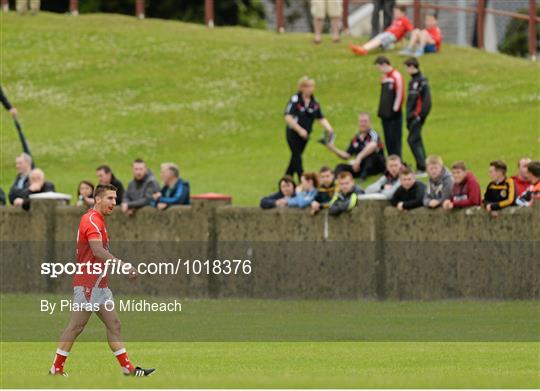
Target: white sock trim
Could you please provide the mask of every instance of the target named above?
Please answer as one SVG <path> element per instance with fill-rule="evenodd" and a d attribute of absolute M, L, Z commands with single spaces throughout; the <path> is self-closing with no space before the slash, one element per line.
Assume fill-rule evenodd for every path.
<path fill-rule="evenodd" d="M 66 357 L 69 356 L 69 352 L 61 350 L 62 349 L 57 349 L 56 352 L 56 354 L 58 354 Z"/>
<path fill-rule="evenodd" d="M 118 356 L 126 352 L 126 349 L 124 348 L 122 348 L 114 352 L 114 355 L 117 356 Z"/>

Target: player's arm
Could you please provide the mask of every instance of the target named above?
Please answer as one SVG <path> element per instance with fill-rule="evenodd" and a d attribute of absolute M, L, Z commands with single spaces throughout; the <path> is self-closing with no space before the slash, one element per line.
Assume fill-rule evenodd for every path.
<path fill-rule="evenodd" d="M 115 260 L 120 266 L 126 263 L 116 257 L 103 247 L 102 240 L 100 239 L 89 239 L 88 242 L 92 252 L 95 257 L 103 261 L 109 260 Z M 131 267 L 128 272 L 130 278 L 135 277 L 137 273 L 135 268 Z"/>
<path fill-rule="evenodd" d="M 348 159 L 352 156 L 351 155 L 349 152 L 341 150 L 334 144 L 327 144 L 327 148 L 331 151 L 335 153 L 338 157 L 344 160 Z"/>

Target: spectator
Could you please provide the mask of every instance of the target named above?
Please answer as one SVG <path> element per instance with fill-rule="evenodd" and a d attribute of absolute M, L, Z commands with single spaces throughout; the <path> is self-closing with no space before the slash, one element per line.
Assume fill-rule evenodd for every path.
<path fill-rule="evenodd" d="M 419 57 L 426 53 L 435 53 L 439 52 L 442 41 L 442 33 L 438 26 L 437 16 L 434 14 L 427 14 L 425 17 L 425 29 L 421 30 L 418 28 L 414 29 L 411 34 L 411 39 L 407 47 L 398 54 L 402 55 Z"/>
<path fill-rule="evenodd" d="M 381 32 L 380 23 L 380 11 L 383 10 L 383 31 L 389 27 L 392 21 L 393 9 L 395 5 L 395 0 L 373 0 L 373 5 L 374 7 L 372 15 L 371 25 L 372 29 L 370 38 L 374 38 L 376 36 Z"/>
<path fill-rule="evenodd" d="M 295 191 L 296 185 L 292 177 L 286 175 L 279 180 L 278 185 L 279 191 L 261 199 L 260 204 L 261 209 L 271 209 L 277 207 L 287 207 L 289 199 L 295 197 Z"/>
<path fill-rule="evenodd" d="M 322 32 L 324 25 L 326 14 L 330 18 L 332 39 L 334 43 L 338 43 L 340 39 L 339 36 L 340 25 L 343 11 L 343 0 L 311 0 L 311 12 L 313 19 L 314 28 L 315 34 L 314 43 L 319 45 L 322 41 Z"/>
<path fill-rule="evenodd" d="M 529 172 L 528 169 L 528 165 L 531 161 L 531 159 L 527 157 L 522 157 L 524 158 L 519 159 L 517 166 L 518 166 L 518 171 L 517 175 L 511 176 L 515 183 L 516 192 L 516 196 L 519 196 L 524 193 L 528 189 L 531 184 L 528 177 Z"/>
<path fill-rule="evenodd" d="M 88 181 L 84 180 L 79 183 L 78 187 L 77 196 L 77 206 L 82 206 L 90 208 L 94 206 L 94 185 Z"/>
<path fill-rule="evenodd" d="M 336 191 L 336 183 L 333 171 L 327 166 L 322 166 L 319 172 L 319 186 L 317 190 L 317 194 L 311 204 L 310 211 L 311 214 L 316 214 L 319 210 L 329 208 L 330 203 L 333 198 Z"/>
<path fill-rule="evenodd" d="M 0 186 L 0 206 L 4 206 L 6 205 L 6 201 L 5 194 L 2 188 Z"/>
<path fill-rule="evenodd" d="M 395 6 L 393 9 L 393 20 L 391 25 L 382 33 L 376 36 L 363 45 L 358 45 L 350 44 L 349 47 L 354 54 L 359 56 L 366 55 L 372 50 L 381 47 L 385 50 L 390 49 L 395 43 L 399 41 L 409 32 L 413 30 L 413 25 L 406 15 L 406 8 L 403 6 Z"/>
<path fill-rule="evenodd" d="M 9 194 L 9 200 L 13 205 L 15 198 L 22 198 L 22 193 L 28 188 L 29 184 L 29 176 L 32 169 L 32 158 L 28 153 L 23 153 L 17 157 L 15 162 L 16 166 L 17 175 L 13 184 L 10 189 Z"/>
<path fill-rule="evenodd" d="M 492 181 L 488 185 L 484 195 L 484 205 L 487 211 L 496 216 L 498 210 L 514 205 L 516 196 L 515 184 L 513 179 L 506 177 L 507 167 L 503 161 L 499 160 L 490 162 L 489 175 Z"/>
<path fill-rule="evenodd" d="M 527 166 L 528 170 L 528 174 L 527 176 L 531 183 L 529 187 L 526 191 L 522 193 L 516 202 L 517 205 L 522 206 L 531 206 L 535 202 L 540 202 L 540 161 L 532 161 Z"/>
<path fill-rule="evenodd" d="M 451 198 L 444 201 L 442 206 L 446 210 L 450 210 L 454 208 L 464 208 L 481 205 L 481 190 L 478 182 L 473 173 L 467 170 L 464 162 L 457 162 L 452 165 L 453 186 Z"/>
<path fill-rule="evenodd" d="M 170 206 L 175 205 L 190 205 L 190 191 L 189 182 L 182 180 L 179 176 L 179 169 L 177 165 L 173 163 L 163 163 L 161 166 L 160 175 L 164 185 L 161 191 L 153 194 L 152 206 L 156 207 L 160 210 L 164 210 Z"/>
<path fill-rule="evenodd" d="M 414 58 L 409 58 L 405 63 L 407 72 L 411 77 L 409 84 L 406 111 L 407 127 L 409 132 L 407 141 L 416 162 L 417 176 L 425 176 L 425 164 L 426 154 L 422 138 L 422 128 L 431 109 L 431 95 L 428 80 L 424 77 L 420 71 L 418 60 Z"/>
<path fill-rule="evenodd" d="M 397 189 L 400 185 L 399 176 L 402 166 L 401 159 L 396 155 L 390 155 L 387 160 L 386 167 L 386 172 L 374 183 L 367 187 L 365 191 L 366 195 L 375 194 L 379 194 L 390 200 Z"/>
<path fill-rule="evenodd" d="M 363 193 L 359 186 L 355 183 L 352 174 L 347 171 L 343 171 L 338 176 L 339 191 L 334 196 L 330 204 L 329 211 L 329 215 L 336 216 L 344 212 L 349 211 L 356 207 L 358 200 L 358 196 Z"/>
<path fill-rule="evenodd" d="M 363 181 L 370 175 L 375 175 L 384 172 L 385 166 L 384 147 L 377 133 L 372 127 L 371 119 L 369 113 L 359 113 L 359 129 L 357 133 L 353 138 L 347 150 L 343 151 L 337 148 L 332 142 L 326 146 L 339 157 L 345 160 L 352 158 L 355 160 L 352 164 L 339 164 L 334 171 L 336 175 L 343 171 L 349 171 L 356 177 Z"/>
<path fill-rule="evenodd" d="M 96 173 L 98 180 L 98 184 L 103 185 L 112 185 L 116 187 L 117 191 L 116 190 L 117 200 L 117 205 L 120 205 L 123 199 L 124 193 L 124 188 L 122 182 L 116 178 L 109 165 L 101 165 L 96 169 Z"/>
<path fill-rule="evenodd" d="M 401 211 L 410 210 L 423 206 L 423 201 L 426 189 L 426 186 L 421 182 L 416 180 L 416 178 L 412 170 L 409 167 L 403 166 L 400 172 L 400 182 L 401 184 L 395 192 L 391 200 L 391 204 Z"/>
<path fill-rule="evenodd" d="M 301 177 L 301 183 L 297 189 L 295 196 L 288 199 L 287 206 L 290 207 L 305 208 L 309 206 L 314 199 L 317 193 L 318 181 L 316 173 L 304 173 Z"/>
<path fill-rule="evenodd" d="M 135 159 L 132 166 L 133 174 L 134 179 L 129 184 L 127 190 L 124 194 L 122 204 L 121 206 L 124 213 L 129 216 L 133 214 L 135 210 L 149 205 L 153 199 L 153 194 L 159 192 L 159 185 L 153 175 L 148 169 L 145 162 L 141 159 Z"/>
<path fill-rule="evenodd" d="M 452 176 L 446 167 L 444 167 L 442 159 L 439 156 L 433 155 L 426 159 L 427 170 L 429 178 L 428 186 L 424 198 L 424 206 L 431 208 L 437 208 L 441 206 L 443 202 L 452 197 L 453 183 Z"/>
<path fill-rule="evenodd" d="M 8 110 L 12 117 L 15 118 L 17 115 L 17 109 L 14 107 L 12 105 L 9 101 L 7 97 L 5 95 L 0 85 L 0 101 L 6 110 Z"/>
<path fill-rule="evenodd" d="M 298 85 L 299 90 L 290 100 L 287 105 L 285 112 L 285 119 L 287 124 L 286 131 L 286 136 L 289 147 L 291 151 L 291 157 L 289 165 L 285 174 L 294 177 L 295 172 L 299 177 L 303 174 L 302 154 L 307 144 L 314 120 L 317 118 L 329 136 L 334 133 L 330 124 L 323 114 L 320 105 L 313 95 L 315 84 L 314 80 L 304 76 L 299 80 Z"/>
<path fill-rule="evenodd" d="M 14 199 L 13 204 L 16 207 L 21 207 L 25 210 L 29 210 L 30 206 L 30 195 L 40 193 L 51 192 L 55 192 L 55 187 L 53 183 L 46 181 L 44 172 L 40 168 L 35 168 L 30 172 L 29 177 L 29 183 L 28 187 L 20 192 L 18 197 Z"/>
<path fill-rule="evenodd" d="M 19 14 L 23 14 L 27 12 L 30 9 L 32 15 L 33 15 L 37 14 L 40 9 L 41 4 L 40 0 L 16 0 L 16 9 Z"/>

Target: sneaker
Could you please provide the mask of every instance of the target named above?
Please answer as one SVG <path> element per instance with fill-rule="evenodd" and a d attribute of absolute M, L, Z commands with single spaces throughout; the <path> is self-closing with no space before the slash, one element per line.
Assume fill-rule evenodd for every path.
<path fill-rule="evenodd" d="M 335 132 L 334 132 L 329 135 L 328 136 L 325 132 L 317 141 L 323 145 L 327 145 L 332 144 L 335 142 L 336 136 Z"/>
<path fill-rule="evenodd" d="M 423 56 L 424 52 L 424 50 L 422 49 L 418 49 L 413 53 L 414 57 L 419 57 Z"/>
<path fill-rule="evenodd" d="M 354 54 L 359 56 L 366 55 L 368 54 L 367 50 L 366 50 L 361 46 L 352 44 L 348 44 L 350 49 Z"/>
<path fill-rule="evenodd" d="M 48 374 L 54 376 L 61 376 L 68 377 L 68 374 L 65 372 L 64 371 L 60 372 L 53 373 L 50 369 L 48 373 Z"/>
<path fill-rule="evenodd" d="M 144 377 L 152 375 L 155 371 L 155 369 L 153 368 L 145 369 L 137 366 L 134 370 L 128 373 L 125 373 L 126 377 L 127 376 Z"/>
<path fill-rule="evenodd" d="M 421 170 L 417 170 L 415 173 L 415 177 L 418 178 L 424 178 L 428 176 L 426 172 Z"/>
<path fill-rule="evenodd" d="M 398 53 L 399 55 L 404 56 L 411 56 L 413 55 L 413 51 L 410 47 L 406 47 Z"/>

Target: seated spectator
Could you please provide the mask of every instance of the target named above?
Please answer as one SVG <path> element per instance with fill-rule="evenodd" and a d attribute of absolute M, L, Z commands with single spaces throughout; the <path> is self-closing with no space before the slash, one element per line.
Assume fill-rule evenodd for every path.
<path fill-rule="evenodd" d="M 400 55 L 420 57 L 424 54 L 431 53 L 435 53 L 439 52 L 442 41 L 442 33 L 438 26 L 437 16 L 434 14 L 427 14 L 425 17 L 425 29 L 419 29 L 417 28 L 412 31 L 410 41 L 407 47 L 399 53 Z"/>
<path fill-rule="evenodd" d="M 164 163 L 161 165 L 160 176 L 164 184 L 164 185 L 161 191 L 153 194 L 152 206 L 153 206 L 160 210 L 164 210 L 170 206 L 175 205 L 190 205 L 190 191 L 189 182 L 182 180 L 179 176 L 179 170 L 177 165 L 173 163 Z"/>
<path fill-rule="evenodd" d="M 153 194 L 160 191 L 158 183 L 151 172 L 148 169 L 145 162 L 141 159 L 135 159 L 132 165 L 133 175 L 134 179 L 128 184 L 127 190 L 124 194 L 121 206 L 124 213 L 129 216 L 133 214 L 138 209 L 149 205 L 153 199 Z"/>
<path fill-rule="evenodd" d="M 84 180 L 79 183 L 77 194 L 77 201 L 76 206 L 82 206 L 90 208 L 94 206 L 94 185 L 88 181 Z"/>
<path fill-rule="evenodd" d="M 426 161 L 427 171 L 429 178 L 427 189 L 424 198 L 424 206 L 430 208 L 436 208 L 441 207 L 444 201 L 451 198 L 453 187 L 453 181 L 452 176 L 448 170 L 443 164 L 442 158 L 435 155 L 427 157 Z"/>
<path fill-rule="evenodd" d="M 21 207 L 25 210 L 30 210 L 30 195 L 40 193 L 50 192 L 54 192 L 55 190 L 54 184 L 50 182 L 45 180 L 45 175 L 43 171 L 39 168 L 35 168 L 30 172 L 29 177 L 29 183 L 28 187 L 20 192 L 18 197 L 13 200 L 13 205 L 17 207 Z"/>
<path fill-rule="evenodd" d="M 338 176 L 338 181 L 339 189 L 331 201 L 328 213 L 333 216 L 337 216 L 344 212 L 349 211 L 356 207 L 358 202 L 358 196 L 363 193 L 359 186 L 355 183 L 352 174 L 347 171 L 342 171 Z"/>
<path fill-rule="evenodd" d="M 369 186 L 365 190 L 366 196 L 373 194 L 378 194 L 382 195 L 385 199 L 390 200 L 397 189 L 400 185 L 399 176 L 400 171 L 402 167 L 402 163 L 400 157 L 396 155 L 390 155 L 387 159 L 386 168 L 386 172 L 375 182 Z"/>
<path fill-rule="evenodd" d="M 487 211 L 496 217 L 498 210 L 514 205 L 516 196 L 514 180 L 506 177 L 507 167 L 503 161 L 499 160 L 495 160 L 490 163 L 489 174 L 492 180 L 488 185 L 484 195 L 484 205 Z"/>
<path fill-rule="evenodd" d="M 295 192 L 296 184 L 291 176 L 286 175 L 280 179 L 278 183 L 279 191 L 268 196 L 262 198 L 260 202 L 260 207 L 263 209 L 271 209 L 277 207 L 287 207 L 289 199 L 295 196 Z"/>
<path fill-rule="evenodd" d="M 322 166 L 319 172 L 319 186 L 317 190 L 317 194 L 311 204 L 310 209 L 310 214 L 315 214 L 322 209 L 328 208 L 336 190 L 336 183 L 333 171 L 327 166 Z"/>
<path fill-rule="evenodd" d="M 392 197 L 391 204 L 401 211 L 410 210 L 423 206 L 423 203 L 426 187 L 422 182 L 416 180 L 416 177 L 413 171 L 408 166 L 403 166 L 400 172 L 400 185 Z"/>
<path fill-rule="evenodd" d="M 372 50 L 381 47 L 385 50 L 390 49 L 394 44 L 398 42 L 409 32 L 413 30 L 413 25 L 406 15 L 406 7 L 399 5 L 401 6 L 395 6 L 393 10 L 393 19 L 392 23 L 384 32 L 377 35 L 362 46 L 358 45 L 349 44 L 349 47 L 355 55 L 367 55 Z"/>
<path fill-rule="evenodd" d="M 4 206 L 6 205 L 6 201 L 5 194 L 2 188 L 0 186 L 0 206 Z"/>
<path fill-rule="evenodd" d="M 301 183 L 296 190 L 296 194 L 292 197 L 287 200 L 287 206 L 289 207 L 304 208 L 308 207 L 315 198 L 317 193 L 318 181 L 316 173 L 303 173 L 301 176 Z"/>
<path fill-rule="evenodd" d="M 446 210 L 450 210 L 454 208 L 464 208 L 481 205 L 481 190 L 478 182 L 473 173 L 467 170 L 465 164 L 462 162 L 455 162 L 452 167 L 452 175 L 454 181 L 451 198 L 444 201 L 442 206 Z"/>
<path fill-rule="evenodd" d="M 519 159 L 517 166 L 518 166 L 518 173 L 512 177 L 515 183 L 516 192 L 516 196 L 519 196 L 525 192 L 530 187 L 531 183 L 528 178 L 528 165 L 531 161 L 531 159 L 527 157 L 522 157 L 524 158 Z"/>
<path fill-rule="evenodd" d="M 516 202 L 517 206 L 531 206 L 535 202 L 540 202 L 540 161 L 532 161 L 527 165 L 528 173 L 527 177 L 531 183 L 528 189 L 520 195 Z"/>
<path fill-rule="evenodd" d="M 124 188 L 122 182 L 116 178 L 109 165 L 101 165 L 96 169 L 96 173 L 98 180 L 98 184 L 103 185 L 112 185 L 116 187 L 117 191 L 116 193 L 117 197 L 117 205 L 120 205 L 123 199 L 124 193 Z"/>
<path fill-rule="evenodd" d="M 10 189 L 9 194 L 9 200 L 13 205 L 16 198 L 22 198 L 22 195 L 29 185 L 29 176 L 32 169 L 32 158 L 28 153 L 23 153 L 17 157 L 15 162 L 16 166 L 17 175 L 13 184 Z"/>
<path fill-rule="evenodd" d="M 369 113 L 360 113 L 359 118 L 359 130 L 352 140 L 347 150 L 343 151 L 339 149 L 332 143 L 327 144 L 327 148 L 336 154 L 340 158 L 345 160 L 353 158 L 352 164 L 340 164 L 336 167 L 335 172 L 336 177 L 341 171 L 348 171 L 352 173 L 354 178 L 359 178 L 363 181 L 370 175 L 382 174 L 385 170 L 385 166 L 384 147 L 377 133 L 372 127 L 371 119 Z"/>

